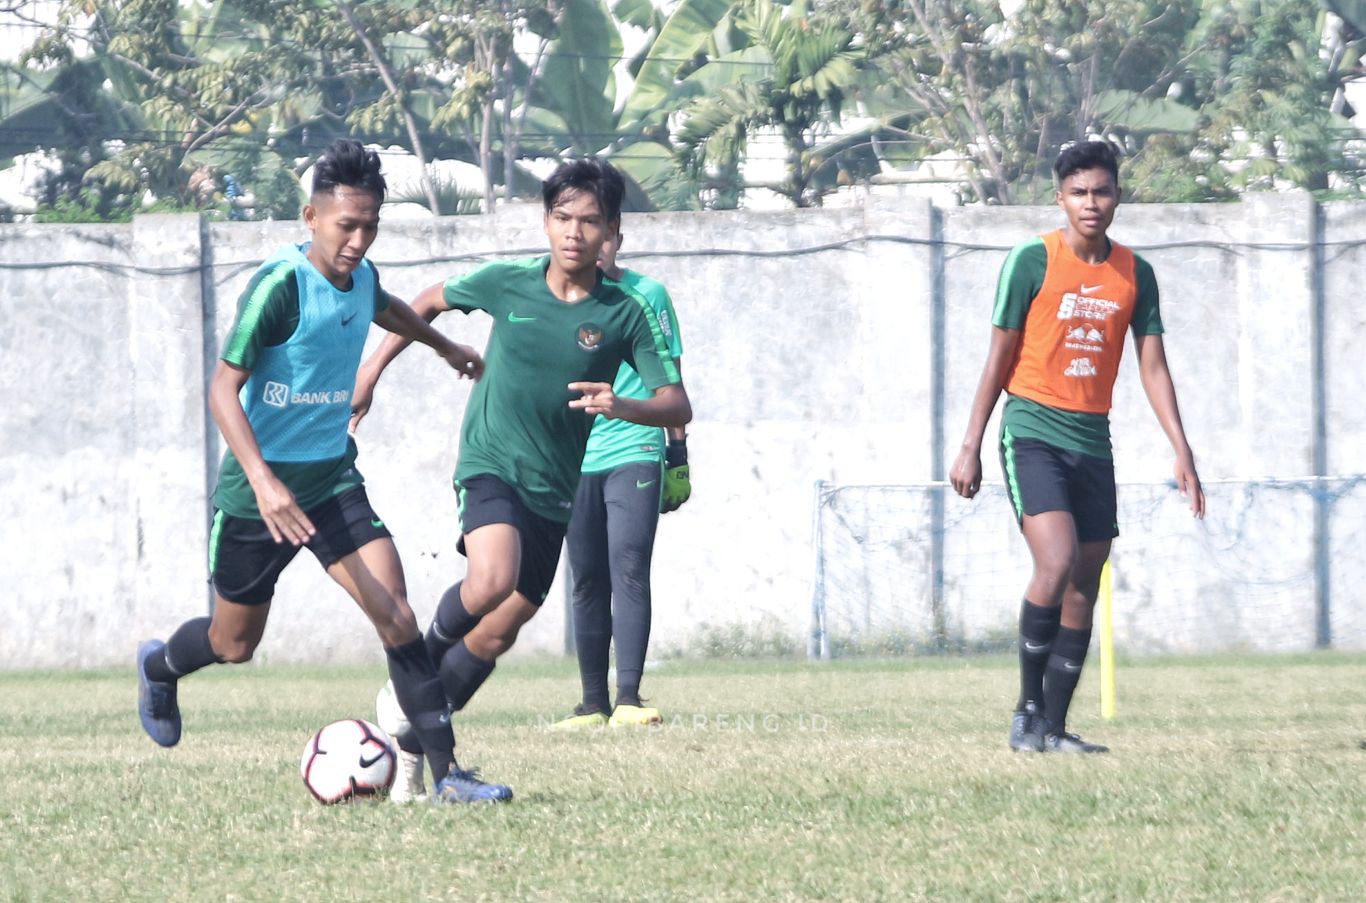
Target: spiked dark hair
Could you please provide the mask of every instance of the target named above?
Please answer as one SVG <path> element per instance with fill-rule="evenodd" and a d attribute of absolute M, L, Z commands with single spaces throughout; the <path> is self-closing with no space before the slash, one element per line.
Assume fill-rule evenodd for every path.
<path fill-rule="evenodd" d="M 378 154 L 372 150 L 367 150 L 358 140 L 343 138 L 336 141 L 326 149 L 315 165 L 311 193 L 315 195 L 332 190 L 339 186 L 355 187 L 372 192 L 383 202 L 387 186 L 381 171 L 381 164 Z"/>
<path fill-rule="evenodd" d="M 608 222 L 620 222 L 620 210 L 625 191 L 625 184 L 622 175 L 609 163 L 594 156 L 566 161 L 559 165 L 542 184 L 542 194 L 545 211 L 550 212 L 565 191 L 571 190 L 587 192 L 596 198 L 604 218 Z"/>
<path fill-rule="evenodd" d="M 1053 167 L 1057 184 L 1061 186 L 1062 181 L 1076 172 L 1102 167 L 1110 173 L 1116 187 L 1119 187 L 1118 164 L 1118 154 L 1115 147 L 1111 142 L 1103 140 L 1091 140 L 1076 143 L 1064 149 L 1059 155 Z"/>

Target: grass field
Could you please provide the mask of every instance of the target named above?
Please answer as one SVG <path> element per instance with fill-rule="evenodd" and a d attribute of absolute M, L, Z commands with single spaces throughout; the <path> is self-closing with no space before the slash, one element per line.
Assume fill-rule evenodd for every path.
<path fill-rule="evenodd" d="M 0 900 L 662 900 L 1361 900 L 1366 887 L 1366 656 L 1313 655 L 1120 662 L 1119 716 L 1108 724 L 1097 719 L 1095 674 L 1082 682 L 1073 728 L 1115 749 L 1106 757 L 1021 756 L 1003 745 L 1015 670 L 1009 657 L 808 663 L 792 661 L 669 662 L 647 675 L 646 691 L 669 717 L 662 730 L 550 734 L 544 725 L 575 702 L 576 676 L 569 661 L 514 662 L 502 666 L 456 725 L 462 762 L 515 787 L 516 801 L 501 807 L 318 806 L 298 780 L 298 755 L 312 731 L 333 718 L 371 715 L 380 669 L 218 668 L 184 682 L 185 737 L 174 751 L 155 748 L 136 724 L 133 673 L 0 673 L 0 756 L 8 763 L 0 828 Z"/>

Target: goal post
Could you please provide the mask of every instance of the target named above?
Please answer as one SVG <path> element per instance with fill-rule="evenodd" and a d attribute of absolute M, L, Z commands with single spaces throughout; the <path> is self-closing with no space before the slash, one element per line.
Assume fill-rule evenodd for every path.
<path fill-rule="evenodd" d="M 1237 651 L 1296 651 L 1327 647 L 1366 650 L 1366 506 L 1366 475 L 1285 479 L 1216 480 L 1206 483 L 1207 516 L 1197 521 L 1171 481 L 1118 484 L 1120 536 L 1114 543 L 1106 582 L 1111 640 L 1102 652 L 1112 663 L 1115 648 L 1131 654 Z M 809 653 L 814 659 L 856 655 L 949 654 L 1014 649 L 1019 602 L 1032 568 L 1002 483 L 985 483 L 975 500 L 961 499 L 945 481 L 890 485 L 845 485 L 816 482 L 812 531 L 813 565 Z"/>

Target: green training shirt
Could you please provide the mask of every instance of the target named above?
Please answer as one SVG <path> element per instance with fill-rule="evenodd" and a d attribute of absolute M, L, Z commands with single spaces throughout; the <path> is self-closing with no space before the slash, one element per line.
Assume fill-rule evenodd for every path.
<path fill-rule="evenodd" d="M 513 488 L 531 511 L 556 522 L 568 522 L 593 418 L 567 404 L 579 395 L 566 387 L 575 381 L 613 382 L 623 362 L 631 364 L 649 391 L 681 381 L 657 315 L 643 297 L 610 280 L 602 280 L 588 296 L 574 303 L 565 303 L 551 292 L 545 280 L 549 256 L 494 262 L 445 283 L 443 297 L 449 309 L 486 311 L 494 320 L 485 356 L 486 370 L 472 392 L 461 429 L 459 456 L 454 476 L 457 481 L 480 475 L 495 475 Z"/>
<path fill-rule="evenodd" d="M 221 360 L 249 371 L 254 369 L 264 348 L 282 345 L 292 336 L 299 324 L 299 287 L 293 263 L 281 261 L 266 264 L 256 273 L 240 297 L 235 322 L 224 343 Z M 275 476 L 290 489 L 300 507 L 306 510 L 345 490 L 363 483 L 363 478 L 355 466 L 357 447 L 348 436 L 346 451 L 341 458 L 314 462 L 267 462 Z M 255 495 L 240 464 L 229 449 L 223 458 L 213 499 L 215 507 L 231 516 L 260 519 Z M 377 314 L 388 307 L 389 297 L 381 287 L 375 271 L 375 310 Z"/>
<path fill-rule="evenodd" d="M 594 422 L 585 452 L 582 467 L 582 473 L 599 473 L 632 463 L 662 461 L 666 439 L 664 428 L 643 425 L 620 419 L 599 417 Z M 665 287 L 658 281 L 629 270 L 624 270 L 617 282 L 626 290 L 640 295 L 657 317 L 672 357 L 676 360 L 681 358 L 683 350 L 672 301 Z M 654 394 L 645 386 L 638 373 L 628 364 L 622 363 L 612 386 L 616 396 L 638 399 L 650 398 Z"/>
<path fill-rule="evenodd" d="M 1062 448 L 1106 459 L 1113 458 L 1108 415 L 1063 410 L 1008 393 L 1002 416 L 1001 429 L 1015 437 L 1032 437 Z M 1043 287 L 1047 265 L 1047 252 L 1042 238 L 1035 238 L 1016 247 L 1010 252 L 1000 274 L 992 321 L 995 327 L 1023 330 L 1032 303 Z M 1134 254 L 1137 294 L 1131 328 L 1136 335 L 1158 334 L 1163 331 L 1160 315 L 1158 286 L 1151 266 L 1141 257 Z"/>

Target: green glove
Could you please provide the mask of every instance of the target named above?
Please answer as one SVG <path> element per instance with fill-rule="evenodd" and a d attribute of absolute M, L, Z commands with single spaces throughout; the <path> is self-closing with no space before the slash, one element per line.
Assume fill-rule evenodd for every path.
<path fill-rule="evenodd" d="M 691 494 L 690 473 L 688 463 L 686 444 L 684 440 L 670 440 L 666 448 L 660 511 L 664 513 L 675 511 L 688 500 Z"/>

